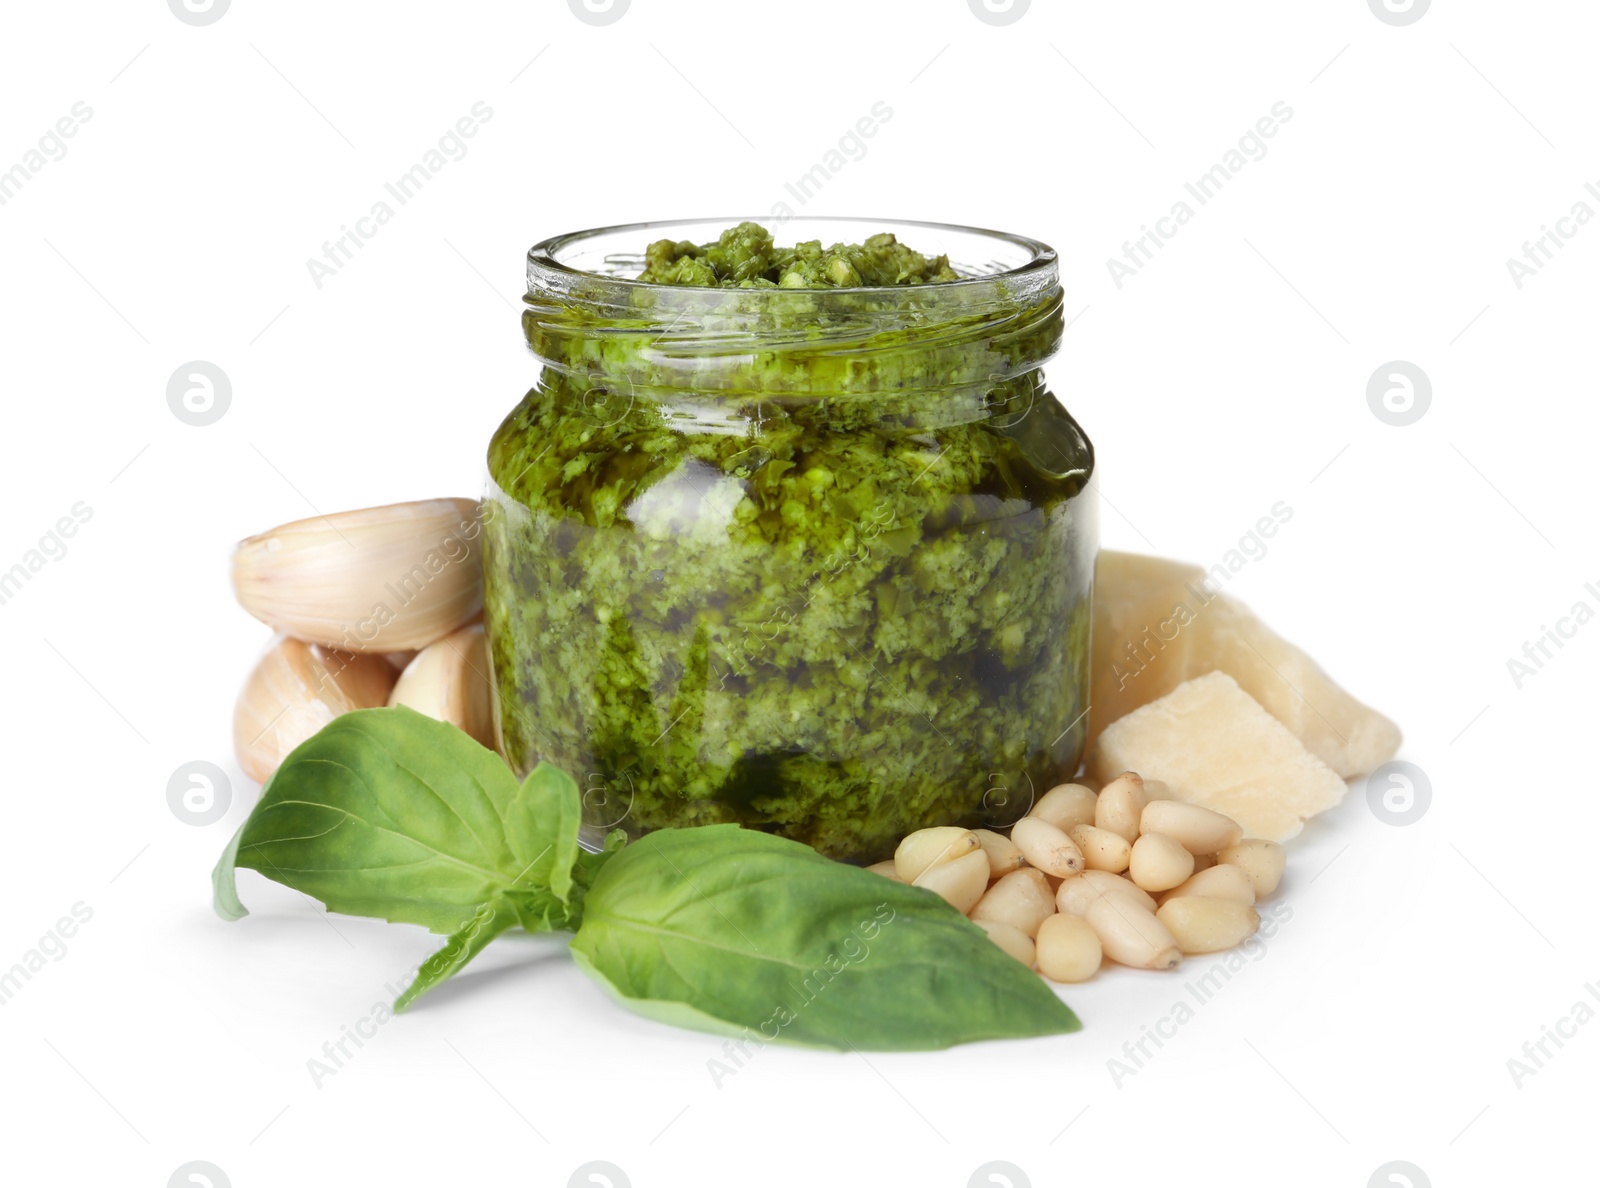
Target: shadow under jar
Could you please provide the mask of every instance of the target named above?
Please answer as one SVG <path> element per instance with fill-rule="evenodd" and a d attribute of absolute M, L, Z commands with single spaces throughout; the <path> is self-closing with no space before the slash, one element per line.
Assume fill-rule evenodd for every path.
<path fill-rule="evenodd" d="M 500 749 L 520 775 L 544 759 L 570 772 L 584 790 L 584 844 L 599 846 L 606 833 L 734 821 L 802 841 L 835 858 L 868 862 L 886 857 L 905 833 L 932 824 L 1010 825 L 1045 789 L 1075 772 L 1085 740 L 1092 580 L 1097 540 L 1090 441 L 1045 385 L 1042 369 L 1062 337 L 1062 298 L 1054 251 L 1028 238 L 934 224 L 802 218 L 785 223 L 786 238 L 857 242 L 884 230 L 924 253 L 946 253 L 963 280 L 938 284 L 822 289 L 680 287 L 634 282 L 651 240 L 713 240 L 726 222 L 653 223 L 583 232 L 548 240 L 530 250 L 524 333 L 541 367 L 537 383 L 492 438 L 483 561 Z"/>

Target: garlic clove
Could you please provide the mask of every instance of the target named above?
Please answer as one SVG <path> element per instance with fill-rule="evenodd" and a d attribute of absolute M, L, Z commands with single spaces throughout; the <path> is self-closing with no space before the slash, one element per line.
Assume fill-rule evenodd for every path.
<path fill-rule="evenodd" d="M 258 783 L 265 783 L 291 751 L 337 717 L 352 710 L 384 706 L 397 677 L 393 669 L 381 656 L 345 653 L 281 636 L 270 645 L 248 678 L 236 704 L 234 718 L 234 747 L 241 769 Z"/>
<path fill-rule="evenodd" d="M 482 623 L 472 624 L 423 649 L 404 670 L 389 697 L 389 706 L 403 705 L 434 718 L 456 725 L 485 747 L 494 747 L 494 738 L 489 656 Z"/>
<path fill-rule="evenodd" d="M 481 525 L 477 500 L 438 499 L 350 511 L 293 522 L 240 542 L 233 559 L 233 580 L 237 598 L 246 611 L 281 633 L 350 652 L 389 653 L 426 647 L 471 621 L 482 610 Z"/>

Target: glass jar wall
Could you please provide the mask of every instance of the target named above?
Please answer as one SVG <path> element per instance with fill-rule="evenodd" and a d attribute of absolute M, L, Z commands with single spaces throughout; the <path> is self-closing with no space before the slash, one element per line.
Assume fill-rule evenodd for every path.
<path fill-rule="evenodd" d="M 946 283 L 821 289 L 689 287 L 635 282 L 653 240 L 712 241 L 729 222 L 648 224 L 563 235 L 531 250 L 523 326 L 540 374 L 491 441 L 485 541 L 486 607 L 502 751 L 519 773 L 546 759 L 572 773 L 585 789 L 585 842 L 597 845 L 607 832 L 734 821 L 804 841 L 833 857 L 870 862 L 887 856 L 904 833 L 932 823 L 1009 824 L 1043 791 L 1076 770 L 1086 730 L 1091 585 L 1097 544 L 1090 442 L 1045 384 L 1043 367 L 1060 344 L 1062 301 L 1053 251 L 1023 237 L 930 224 L 796 218 L 778 230 L 779 243 L 857 241 L 884 231 L 923 253 L 947 253 L 961 280 Z"/>

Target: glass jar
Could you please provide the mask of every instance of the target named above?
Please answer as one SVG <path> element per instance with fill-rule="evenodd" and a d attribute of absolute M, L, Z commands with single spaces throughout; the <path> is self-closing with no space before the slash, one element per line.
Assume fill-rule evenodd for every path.
<path fill-rule="evenodd" d="M 648 223 L 561 235 L 530 250 L 523 329 L 541 372 L 490 443 L 485 547 L 486 609 L 501 751 L 520 775 L 543 758 L 572 773 L 585 790 L 585 844 L 597 845 L 606 833 L 732 821 L 795 838 L 841 860 L 878 861 L 910 830 L 943 823 L 1009 825 L 1050 785 L 1075 774 L 1086 733 L 1091 587 L 1097 538 L 1090 441 L 1045 385 L 1043 370 L 1062 337 L 1062 298 L 1054 250 L 1022 237 L 935 224 L 795 218 L 782 227 L 783 240 L 857 241 L 886 230 L 922 253 L 947 253 L 963 280 L 941 284 L 845 289 L 699 288 L 637 283 L 645 246 L 655 239 L 711 241 L 728 222 Z"/>

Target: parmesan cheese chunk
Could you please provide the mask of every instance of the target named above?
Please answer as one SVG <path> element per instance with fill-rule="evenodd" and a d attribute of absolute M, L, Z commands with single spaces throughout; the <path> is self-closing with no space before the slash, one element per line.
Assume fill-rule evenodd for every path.
<path fill-rule="evenodd" d="M 1093 615 L 1093 672 L 1089 741 L 1122 716 L 1169 693 L 1185 681 L 1216 669 L 1225 672 L 1309 749 L 1345 779 L 1365 775 L 1394 756 L 1402 737 L 1394 722 L 1354 698 L 1331 679 L 1304 651 L 1276 634 L 1239 601 L 1217 591 L 1212 578 L 1198 567 L 1161 558 L 1103 550 L 1098 556 Z"/>
<path fill-rule="evenodd" d="M 1305 820 L 1339 803 L 1347 789 L 1344 780 L 1225 673 L 1218 670 L 1185 682 L 1168 694 L 1124 716 L 1101 732 L 1090 758 L 1090 775 L 1105 781 L 1126 770 L 1166 782 L 1175 798 L 1204 806 L 1234 819 L 1249 837 L 1282 841 L 1300 832 Z"/>

